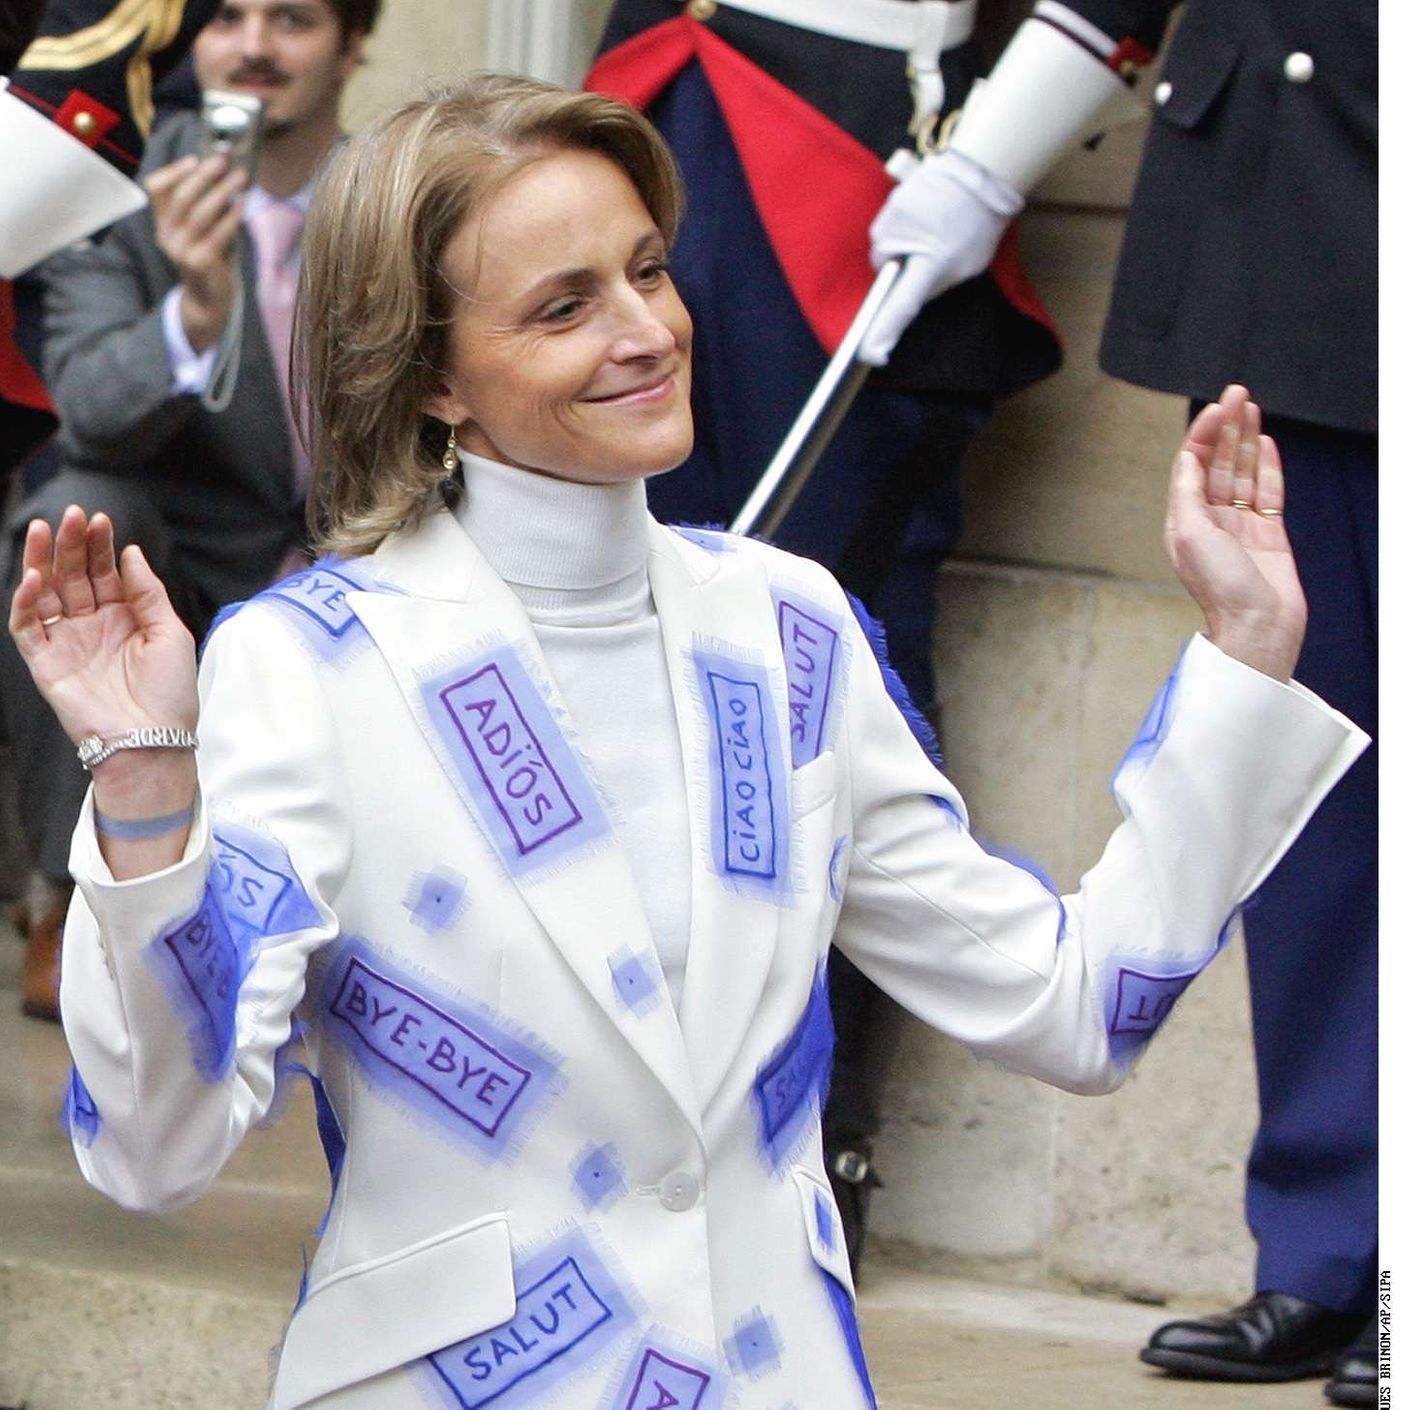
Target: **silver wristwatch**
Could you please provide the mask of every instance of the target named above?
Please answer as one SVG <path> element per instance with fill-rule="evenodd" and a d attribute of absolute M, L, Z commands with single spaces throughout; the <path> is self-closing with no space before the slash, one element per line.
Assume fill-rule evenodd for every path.
<path fill-rule="evenodd" d="M 89 771 L 117 752 L 129 749 L 162 748 L 195 749 L 198 743 L 196 734 L 188 729 L 166 726 L 132 728 L 120 734 L 104 736 L 96 734 L 82 738 L 77 744 L 77 756 L 81 765 Z"/>

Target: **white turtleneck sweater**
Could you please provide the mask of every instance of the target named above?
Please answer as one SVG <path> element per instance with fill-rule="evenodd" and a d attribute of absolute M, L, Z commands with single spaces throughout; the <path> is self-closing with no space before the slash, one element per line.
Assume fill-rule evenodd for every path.
<path fill-rule="evenodd" d="M 472 540 L 525 608 L 555 681 L 578 730 L 578 742 L 608 800 L 615 827 L 638 888 L 672 1000 L 679 1011 L 689 937 L 691 872 L 688 804 L 681 747 L 670 690 L 664 644 L 647 577 L 649 515 L 643 481 L 606 485 L 574 484 L 460 452 L 467 490 L 455 513 Z M 605 954 L 615 949 L 614 936 L 602 936 Z"/>

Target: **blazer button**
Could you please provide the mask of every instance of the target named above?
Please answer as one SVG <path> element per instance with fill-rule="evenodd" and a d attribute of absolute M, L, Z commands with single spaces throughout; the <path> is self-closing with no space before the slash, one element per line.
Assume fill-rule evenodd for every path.
<path fill-rule="evenodd" d="M 697 1178 L 688 1171 L 678 1171 L 666 1177 L 660 1188 L 660 1202 L 670 1212 L 683 1212 L 692 1208 L 700 1197 L 700 1184 Z"/>
<path fill-rule="evenodd" d="M 1155 86 L 1152 96 L 1154 103 L 1158 106 L 1164 106 L 1169 100 L 1173 92 L 1173 85 L 1168 80 L 1163 80 Z"/>
<path fill-rule="evenodd" d="M 1312 56 L 1306 52 L 1298 51 L 1290 54 L 1286 57 L 1283 67 L 1285 77 L 1290 81 L 1296 83 L 1306 83 L 1313 77 L 1315 66 Z"/>
<path fill-rule="evenodd" d="M 718 0 L 690 0 L 686 7 L 688 15 L 699 21 L 705 22 L 712 18 L 718 7 Z"/>

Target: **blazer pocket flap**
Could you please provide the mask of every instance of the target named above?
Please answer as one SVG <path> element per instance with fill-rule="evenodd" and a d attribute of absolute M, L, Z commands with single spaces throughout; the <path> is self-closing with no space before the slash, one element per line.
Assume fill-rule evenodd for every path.
<path fill-rule="evenodd" d="M 1204 33 L 1186 35 L 1183 30 L 1176 36 L 1155 93 L 1168 92 L 1168 97 L 1156 103 L 1155 112 L 1158 119 L 1186 131 L 1193 130 L 1209 112 L 1225 87 L 1239 60 L 1240 52 L 1238 45 L 1226 37 Z"/>
<path fill-rule="evenodd" d="M 834 751 L 828 751 L 793 771 L 791 785 L 793 813 L 795 818 L 800 818 L 834 799 L 837 791 L 837 770 L 836 755 Z"/>
<path fill-rule="evenodd" d="M 497 1213 L 369 1262 L 339 1270 L 311 1288 L 293 1316 L 282 1349 L 270 1410 L 294 1410 L 330 1393 L 408 1363 L 512 1319 L 516 1307 L 510 1239 L 506 1216 Z"/>
<path fill-rule="evenodd" d="M 855 1298 L 855 1291 L 843 1233 L 841 1218 L 827 1184 L 802 1167 L 793 1167 L 792 1175 L 800 1196 L 803 1218 L 813 1259 L 820 1268 L 834 1278 Z"/>

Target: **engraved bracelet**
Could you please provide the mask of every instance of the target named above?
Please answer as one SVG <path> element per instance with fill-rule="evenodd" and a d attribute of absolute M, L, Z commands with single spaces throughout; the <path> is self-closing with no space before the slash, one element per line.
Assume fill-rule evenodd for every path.
<path fill-rule="evenodd" d="M 77 759 L 86 770 L 91 771 L 99 764 L 117 752 L 129 749 L 161 748 L 196 749 L 198 742 L 195 733 L 187 729 L 167 726 L 133 728 L 119 734 L 103 736 L 96 734 L 86 736 L 77 743 Z"/>

